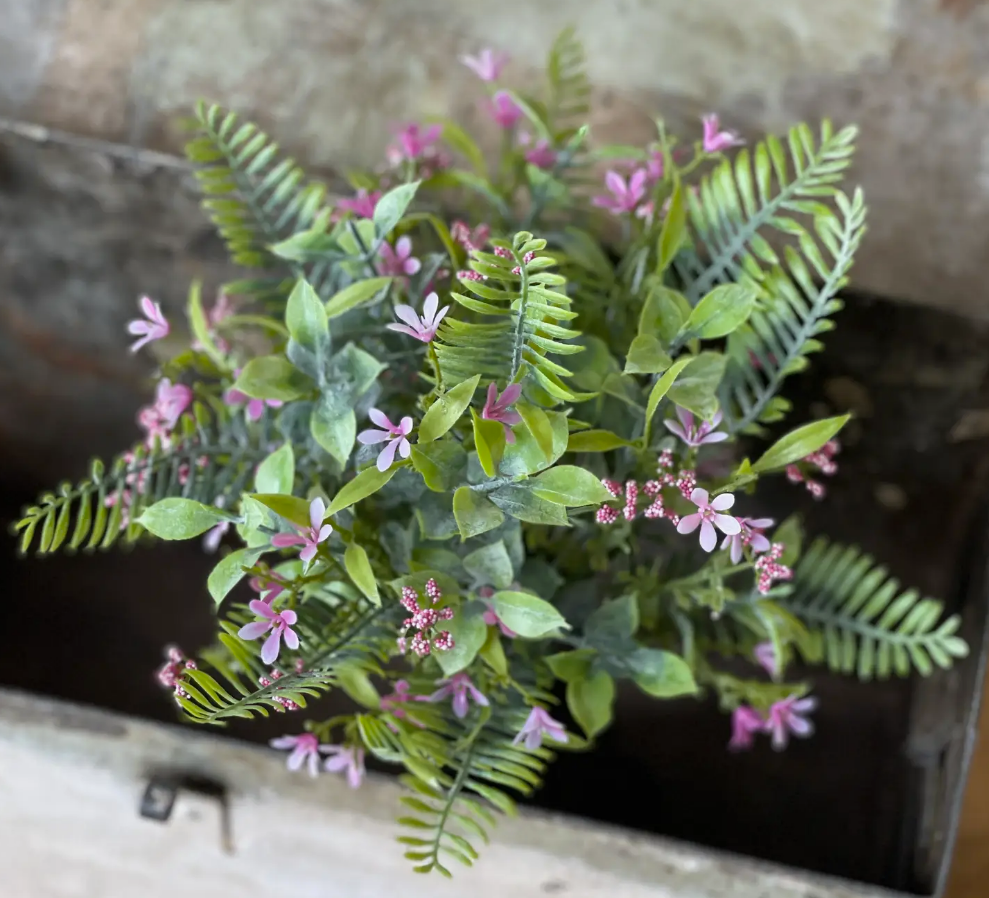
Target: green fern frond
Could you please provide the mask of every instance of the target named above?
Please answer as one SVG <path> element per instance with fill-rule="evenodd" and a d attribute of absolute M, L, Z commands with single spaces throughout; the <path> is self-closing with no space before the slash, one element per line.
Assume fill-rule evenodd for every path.
<path fill-rule="evenodd" d="M 570 342 L 580 333 L 562 325 L 577 316 L 570 308 L 571 301 L 562 290 L 566 281 L 561 275 L 547 271 L 556 263 L 547 256 L 540 254 L 547 242 L 520 231 L 509 245 L 499 241 L 510 253 L 508 258 L 475 251 L 470 265 L 484 280 L 462 280 L 461 284 L 472 294 L 452 293 L 452 297 L 460 306 L 476 314 L 479 320 L 467 321 L 448 316 L 442 324 L 434 345 L 444 384 L 455 384 L 481 373 L 482 378 L 504 383 L 515 381 L 522 375 L 531 374 L 539 385 L 558 401 L 570 401 L 573 397 L 560 380 L 572 372 L 548 358 L 552 354 L 571 354 L 581 351 L 581 347 Z"/>
<path fill-rule="evenodd" d="M 550 49 L 548 61 L 549 97 L 547 105 L 547 121 L 558 141 L 566 140 L 583 124 L 590 110 L 591 85 L 586 72 L 586 55 L 582 42 L 578 39 L 575 28 L 571 26 L 561 31 Z"/>
<path fill-rule="evenodd" d="M 794 572 L 793 592 L 779 602 L 806 624 L 812 635 L 805 646 L 796 646 L 809 663 L 825 662 L 832 671 L 848 674 L 855 672 L 863 680 L 909 675 L 912 668 L 927 676 L 935 666 L 950 668 L 954 659 L 967 656 L 968 648 L 964 640 L 955 635 L 961 620 L 956 614 L 942 619 L 943 607 L 941 602 L 920 596 L 916 590 L 900 591 L 899 583 L 870 557 L 857 548 L 833 544 L 819 538 L 802 557 Z"/>
<path fill-rule="evenodd" d="M 183 416 L 168 447 L 140 445 L 114 460 L 109 471 L 99 459 L 92 463 L 89 477 L 74 485 L 65 482 L 56 493 L 43 494 L 36 505 L 25 508 L 22 519 L 15 526 L 21 553 L 27 553 L 34 546 L 37 554 L 52 554 L 64 546 L 70 549 L 108 549 L 120 539 L 127 543 L 135 542 L 145 530 L 134 522 L 146 507 L 165 497 L 184 497 L 208 504 L 234 504 L 253 475 L 255 466 L 266 457 L 272 436 L 266 424 L 251 430 L 241 417 L 209 412 L 197 403 L 193 414 Z"/>

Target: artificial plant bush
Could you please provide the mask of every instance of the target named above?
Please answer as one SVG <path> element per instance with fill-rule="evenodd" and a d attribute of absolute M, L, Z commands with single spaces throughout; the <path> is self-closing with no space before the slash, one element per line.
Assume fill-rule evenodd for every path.
<path fill-rule="evenodd" d="M 819 475 L 832 475 L 844 416 L 793 426 L 779 388 L 822 346 L 864 229 L 863 195 L 838 188 L 853 151 L 854 129 L 799 127 L 724 158 L 740 141 L 709 116 L 696 143 L 677 142 L 659 121 L 656 141 L 646 147 L 589 147 L 581 50 L 569 31 L 554 45 L 542 99 L 497 88 L 502 59 L 489 51 L 464 60 L 489 90 L 486 108 L 503 135 L 503 152 L 491 166 L 470 136 L 449 121 L 405 126 L 378 172 L 351 176 L 355 196 L 334 202 L 260 131 L 213 106 L 201 105 L 189 149 L 210 215 L 247 278 L 227 285 L 208 310 L 194 285 L 187 302 L 191 347 L 162 364 L 155 402 L 138 416 L 146 439 L 82 482 L 42 497 L 18 525 L 22 550 L 94 549 L 146 538 L 199 539 L 220 557 L 206 584 L 218 610 L 218 640 L 192 660 L 173 647 L 159 674 L 187 720 L 212 724 L 276 711 L 285 715 L 290 767 L 343 772 L 359 786 L 366 753 L 404 768 L 407 855 L 420 871 L 446 871 L 447 857 L 470 864 L 496 813 L 514 810 L 509 793 L 531 794 L 554 750 L 584 748 L 610 724 L 618 680 L 659 699 L 713 693 L 732 718 L 731 748 L 743 749 L 765 732 L 777 748 L 811 732 L 809 685 L 786 677 L 795 659 L 868 679 L 948 667 L 967 650 L 939 603 L 905 590 L 858 550 L 818 540 L 803 552 L 799 523 L 758 517 L 755 493 L 761 478 L 781 475 L 823 497 Z M 307 702 L 333 689 L 345 690 L 360 710 L 325 720 L 306 716 Z M 145 298 L 134 349 L 167 335 L 171 327 L 156 304 Z M 453 205 L 465 213 L 451 224 L 438 210 Z"/>

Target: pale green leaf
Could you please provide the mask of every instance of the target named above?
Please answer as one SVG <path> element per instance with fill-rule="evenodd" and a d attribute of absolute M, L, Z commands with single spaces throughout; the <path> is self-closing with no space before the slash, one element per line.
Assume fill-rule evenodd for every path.
<path fill-rule="evenodd" d="M 359 473 L 350 481 L 342 487 L 331 502 L 327 511 L 327 516 L 334 515 L 371 495 L 379 490 L 392 479 L 399 469 L 394 466 L 382 473 L 373 465 Z"/>
<path fill-rule="evenodd" d="M 255 476 L 255 491 L 261 493 L 291 493 L 293 488 L 295 472 L 295 464 L 293 448 L 291 442 L 286 442 L 263 460 L 258 467 Z"/>
<path fill-rule="evenodd" d="M 418 443 L 428 443 L 444 435 L 454 426 L 468 408 L 478 385 L 481 374 L 477 375 L 457 385 L 436 398 L 423 417 L 418 429 Z"/>
<path fill-rule="evenodd" d="M 767 450 L 751 467 L 754 472 L 759 473 L 782 468 L 817 451 L 840 431 L 851 416 L 845 415 L 815 421 L 794 430 L 782 437 Z"/>
<path fill-rule="evenodd" d="M 533 480 L 535 495 L 550 502 L 569 507 L 588 505 L 598 505 L 613 498 L 599 478 L 586 469 L 571 465 L 558 465 L 537 475 Z"/>
<path fill-rule="evenodd" d="M 344 565 L 349 577 L 362 593 L 375 605 L 380 605 L 381 601 L 376 581 L 367 553 L 364 548 L 356 543 L 352 543 L 346 549 L 344 555 Z"/>
<path fill-rule="evenodd" d="M 325 311 L 328 319 L 332 319 L 368 301 L 387 288 L 393 279 L 389 277 L 375 277 L 364 280 L 356 281 L 341 290 L 329 299 L 325 305 Z"/>
<path fill-rule="evenodd" d="M 524 638 L 539 638 L 561 629 L 569 629 L 569 626 L 554 606 L 540 598 L 527 593 L 512 591 L 500 591 L 495 593 L 491 600 L 495 612 L 504 625 Z"/>
<path fill-rule="evenodd" d="M 165 540 L 182 540 L 189 539 L 204 533 L 221 522 L 229 519 L 229 515 L 219 510 L 186 498 L 171 497 L 163 499 L 146 508 L 136 521 L 156 537 Z"/>

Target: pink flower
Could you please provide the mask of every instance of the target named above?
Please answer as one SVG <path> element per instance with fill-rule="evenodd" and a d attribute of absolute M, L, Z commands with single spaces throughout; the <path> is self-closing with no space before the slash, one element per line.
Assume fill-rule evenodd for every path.
<path fill-rule="evenodd" d="M 153 301 L 146 296 L 141 298 L 139 304 L 146 319 L 136 319 L 129 322 L 127 326 L 128 332 L 133 335 L 140 335 L 140 339 L 134 342 L 130 348 L 130 352 L 136 352 L 147 343 L 167 337 L 170 331 L 170 325 L 163 315 L 159 303 Z"/>
<path fill-rule="evenodd" d="M 639 169 L 631 174 L 627 182 L 616 172 L 610 169 L 605 176 L 605 186 L 611 195 L 600 195 L 592 198 L 593 205 L 606 209 L 616 215 L 632 212 L 644 197 L 647 177 L 646 169 Z"/>
<path fill-rule="evenodd" d="M 383 430 L 370 429 L 360 432 L 357 437 L 358 441 L 365 445 L 372 445 L 387 441 L 387 445 L 379 454 L 377 460 L 377 469 L 382 472 L 388 470 L 394 460 L 397 451 L 402 458 L 408 458 L 411 451 L 410 443 L 407 438 L 413 428 L 413 419 L 409 416 L 403 417 L 398 425 L 392 423 L 388 417 L 381 411 L 377 409 L 371 409 L 368 415 L 369 419 Z"/>
<path fill-rule="evenodd" d="M 223 538 L 231 526 L 231 522 L 227 521 L 222 521 L 207 532 L 203 538 L 203 550 L 209 553 L 214 553 L 218 548 Z"/>
<path fill-rule="evenodd" d="M 662 150 L 653 150 L 650 154 L 646 162 L 646 170 L 649 181 L 654 182 L 658 182 L 663 178 L 665 162 Z"/>
<path fill-rule="evenodd" d="M 454 639 L 448 630 L 437 630 L 440 621 L 452 620 L 455 611 L 449 606 L 438 609 L 435 607 L 442 597 L 442 592 L 434 579 L 430 578 L 425 585 L 426 602 L 422 602 L 422 598 L 416 590 L 407 586 L 402 588 L 400 604 L 412 615 L 404 620 L 399 630 L 398 645 L 399 650 L 403 655 L 409 647 L 419 657 L 429 656 L 434 648 L 438 651 L 448 651 L 454 647 Z M 411 646 L 408 645 L 408 634 L 411 629 L 416 630 L 411 639 Z"/>
<path fill-rule="evenodd" d="M 772 705 L 764 725 L 765 731 L 772 734 L 772 743 L 775 750 L 784 750 L 788 743 L 790 734 L 804 738 L 813 734 L 813 724 L 803 716 L 815 710 L 817 706 L 817 699 L 810 697 L 799 699 L 795 694 Z"/>
<path fill-rule="evenodd" d="M 329 538 L 333 530 L 331 524 L 322 524 L 326 509 L 325 504 L 321 498 L 317 497 L 310 504 L 310 527 L 306 529 L 293 523 L 297 533 L 282 533 L 275 535 L 272 539 L 272 547 L 283 548 L 295 545 L 302 545 L 299 558 L 307 564 L 312 561 L 318 550 L 318 544 Z"/>
<path fill-rule="evenodd" d="M 379 249 L 380 262 L 378 266 L 380 275 L 397 277 L 414 275 L 421 269 L 420 259 L 412 256 L 412 242 L 408 236 L 402 236 L 396 243 L 394 248 L 386 242 L 382 243 Z"/>
<path fill-rule="evenodd" d="M 452 696 L 452 708 L 455 715 L 460 719 L 465 718 L 469 710 L 468 694 L 478 706 L 489 706 L 488 700 L 474 685 L 469 675 L 464 672 L 459 672 L 447 679 L 441 680 L 436 684 L 442 686 L 427 699 L 431 702 L 438 702 Z"/>
<path fill-rule="evenodd" d="M 489 225 L 483 223 L 479 225 L 472 231 L 468 224 L 459 220 L 455 220 L 450 227 L 450 235 L 453 240 L 460 244 L 469 252 L 483 248 L 490 238 L 491 229 Z"/>
<path fill-rule="evenodd" d="M 172 384 L 169 379 L 164 378 L 157 384 L 155 403 L 140 410 L 137 417 L 138 424 L 146 431 L 146 441 L 149 446 L 157 439 L 162 445 L 168 447 L 170 440 L 170 435 L 182 414 L 192 402 L 193 392 L 188 386 L 181 384 Z"/>
<path fill-rule="evenodd" d="M 551 717 L 546 710 L 539 706 L 534 706 L 521 729 L 514 739 L 512 744 L 517 745 L 524 739 L 526 748 L 530 750 L 534 750 L 540 747 L 544 736 L 558 743 L 567 743 L 569 738 L 562 724 Z"/>
<path fill-rule="evenodd" d="M 765 720 L 759 712 L 749 706 L 741 705 L 732 714 L 732 735 L 728 748 L 733 751 L 746 750 L 752 747 L 755 733 L 763 731 L 765 727 Z"/>
<path fill-rule="evenodd" d="M 326 746 L 324 750 L 331 755 L 324 763 L 324 769 L 328 772 L 346 772 L 348 785 L 353 789 L 359 788 L 366 773 L 364 762 L 364 750 L 355 746 Z"/>
<path fill-rule="evenodd" d="M 461 55 L 459 61 L 474 72 L 480 80 L 490 83 L 497 80 L 504 66 L 509 61 L 509 56 L 504 53 L 497 53 L 489 48 L 481 49 L 477 56 Z"/>
<path fill-rule="evenodd" d="M 267 604 L 271 604 L 275 598 L 285 591 L 285 587 L 280 582 L 269 579 L 263 579 L 260 577 L 253 577 L 249 582 L 249 587 L 260 595 L 260 600 Z"/>
<path fill-rule="evenodd" d="M 395 315 L 405 324 L 391 323 L 387 325 L 388 329 L 406 334 L 425 343 L 431 342 L 441 321 L 449 310 L 449 306 L 445 306 L 441 310 L 437 310 L 438 304 L 438 296 L 436 292 L 431 292 L 426 298 L 423 305 L 423 314 L 419 317 L 412 306 L 403 304 L 397 305 L 395 309 Z"/>
<path fill-rule="evenodd" d="M 755 660 L 771 677 L 775 678 L 779 671 L 778 661 L 772 641 L 765 641 L 756 645 L 753 650 L 753 656 Z"/>
<path fill-rule="evenodd" d="M 753 519 L 747 518 L 736 518 L 741 528 L 739 533 L 725 537 L 721 544 L 720 549 L 730 548 L 730 559 L 733 564 L 737 564 L 741 561 L 744 546 L 751 546 L 753 553 L 757 554 L 769 550 L 771 544 L 762 531 L 774 523 L 773 519 Z"/>
<path fill-rule="evenodd" d="M 517 122 L 522 115 L 522 111 L 507 91 L 498 91 L 486 105 L 491 118 L 502 128 L 510 128 Z"/>
<path fill-rule="evenodd" d="M 423 129 L 416 123 L 410 123 L 397 133 L 397 146 L 393 146 L 389 152 L 389 158 L 393 163 L 405 160 L 414 161 L 428 154 L 442 133 L 442 128 L 438 125 L 431 125 Z"/>
<path fill-rule="evenodd" d="M 294 736 L 283 736 L 270 740 L 269 745 L 273 748 L 281 750 L 291 750 L 286 765 L 290 771 L 298 771 L 306 762 L 310 776 L 314 777 L 318 776 L 320 760 L 319 752 L 325 753 L 335 747 L 328 745 L 320 745 L 316 736 L 311 733 L 304 733 Z"/>
<path fill-rule="evenodd" d="M 668 430 L 685 442 L 689 447 L 696 448 L 703 444 L 715 443 L 728 439 L 727 433 L 714 430 L 722 420 L 723 414 L 719 408 L 710 422 L 702 420 L 699 424 L 695 424 L 694 416 L 689 410 L 676 406 L 676 415 L 679 420 L 679 424 L 668 419 L 663 422 Z"/>
<path fill-rule="evenodd" d="M 256 422 L 261 418 L 266 408 L 279 408 L 285 405 L 283 401 L 275 399 L 254 399 L 232 387 L 223 394 L 223 400 L 226 405 L 233 406 L 246 405 L 246 415 L 249 421 Z M 240 370 L 235 371 L 235 376 L 239 375 Z"/>
<path fill-rule="evenodd" d="M 380 697 L 380 710 L 389 711 L 398 719 L 406 717 L 406 712 L 402 705 L 410 701 L 418 701 L 425 700 L 424 697 L 411 694 L 411 687 L 407 680 L 402 679 L 395 682 L 393 693 Z"/>
<path fill-rule="evenodd" d="M 501 422 L 504 427 L 506 442 L 514 443 L 515 437 L 510 427 L 522 421 L 521 415 L 517 412 L 510 410 L 510 406 L 518 400 L 522 391 L 522 384 L 509 384 L 499 397 L 496 384 L 492 382 L 488 388 L 486 399 L 481 415 L 483 419 Z"/>
<path fill-rule="evenodd" d="M 737 520 L 732 516 L 718 513 L 731 507 L 734 503 L 734 496 L 729 493 L 721 494 L 712 501 L 708 502 L 709 492 L 702 488 L 694 488 L 689 498 L 698 508 L 698 512 L 682 517 L 676 529 L 682 534 L 689 534 L 700 526 L 700 546 L 709 553 L 714 549 L 717 541 L 715 526 L 724 533 L 729 535 L 739 533 L 741 528 Z"/>
<path fill-rule="evenodd" d="M 363 188 L 359 188 L 355 197 L 340 199 L 337 204 L 338 209 L 352 212 L 356 217 L 369 219 L 373 217 L 376 205 L 382 195 L 380 191 L 369 192 Z"/>
<path fill-rule="evenodd" d="M 264 642 L 261 652 L 261 659 L 266 664 L 273 664 L 279 656 L 283 635 L 286 647 L 293 650 L 298 649 L 300 643 L 298 635 L 291 627 L 297 622 L 297 613 L 289 608 L 277 613 L 267 604 L 259 600 L 252 600 L 248 607 L 261 619 L 248 624 L 241 628 L 238 633 L 239 637 L 246 640 L 258 639 L 270 630 L 271 634 Z"/>
<path fill-rule="evenodd" d="M 720 129 L 719 119 L 717 115 L 713 113 L 702 117 L 703 127 L 703 133 L 702 146 L 705 153 L 716 153 L 728 148 L 744 144 L 736 132 Z"/>
<path fill-rule="evenodd" d="M 519 144 L 528 147 L 523 155 L 527 162 L 541 169 L 548 170 L 556 164 L 557 154 L 547 139 L 543 138 L 532 144 L 532 137 L 526 132 L 520 132 L 519 137 Z"/>
<path fill-rule="evenodd" d="M 518 634 L 506 626 L 501 620 L 495 611 L 490 607 L 483 613 L 482 618 L 485 624 L 489 626 L 497 625 L 504 636 L 508 638 L 516 638 Z"/>

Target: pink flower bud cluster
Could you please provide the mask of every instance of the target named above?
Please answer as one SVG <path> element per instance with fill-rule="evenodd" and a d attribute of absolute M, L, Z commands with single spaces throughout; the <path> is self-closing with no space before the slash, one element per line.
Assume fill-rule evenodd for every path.
<path fill-rule="evenodd" d="M 697 484 L 696 471 L 684 469 L 674 474 L 669 470 L 673 465 L 673 453 L 669 450 L 663 450 L 657 460 L 657 479 L 650 480 L 641 486 L 634 480 L 628 480 L 624 486 L 613 480 L 605 479 L 601 482 L 614 498 L 624 500 L 621 512 L 611 504 L 604 503 L 596 512 L 596 521 L 601 524 L 615 523 L 620 514 L 629 521 L 636 519 L 640 513 L 647 519 L 668 518 L 675 525 L 679 524 L 680 516 L 671 510 L 665 508 L 663 489 L 670 487 L 677 488 L 683 497 L 689 499 Z M 640 496 L 645 496 L 647 500 L 640 509 Z"/>
<path fill-rule="evenodd" d="M 168 661 L 156 671 L 156 677 L 161 686 L 172 689 L 177 698 L 188 698 L 188 692 L 183 688 L 182 684 L 187 678 L 185 670 L 196 669 L 196 662 L 186 658 L 181 650 L 175 646 L 168 646 L 165 653 Z"/>
<path fill-rule="evenodd" d="M 421 598 L 418 592 L 410 587 L 403 587 L 400 602 L 412 616 L 404 620 L 399 632 L 398 645 L 399 651 L 403 653 L 409 648 L 420 657 L 428 656 L 432 650 L 445 651 L 453 648 L 454 641 L 449 631 L 443 630 L 437 632 L 436 628 L 440 621 L 449 620 L 453 617 L 453 609 L 449 607 L 438 609 L 434 608 L 442 596 L 440 589 L 434 579 L 429 579 L 425 587 L 426 596 L 430 601 L 432 606 L 420 604 Z M 410 629 L 416 630 L 411 639 L 411 645 L 407 641 Z"/>
<path fill-rule="evenodd" d="M 465 248 L 469 253 L 482 249 L 487 244 L 491 230 L 487 224 L 478 225 L 473 231 L 465 222 L 457 220 L 451 225 L 450 232 L 451 238 Z"/>
<path fill-rule="evenodd" d="M 757 589 L 760 594 L 767 594 L 770 590 L 774 581 L 784 581 L 792 579 L 793 573 L 792 569 L 778 561 L 785 549 L 784 543 L 773 543 L 768 551 L 758 557 L 754 565 L 757 576 Z"/>
<path fill-rule="evenodd" d="M 812 453 L 801 459 L 801 463 L 815 467 L 825 476 L 833 476 L 837 471 L 838 466 L 833 457 L 840 451 L 840 443 L 835 439 L 831 439 L 818 452 Z M 787 479 L 792 483 L 804 483 L 806 488 L 815 499 L 822 499 L 825 495 L 826 491 L 823 484 L 808 477 L 797 463 L 787 466 L 786 471 Z"/>

